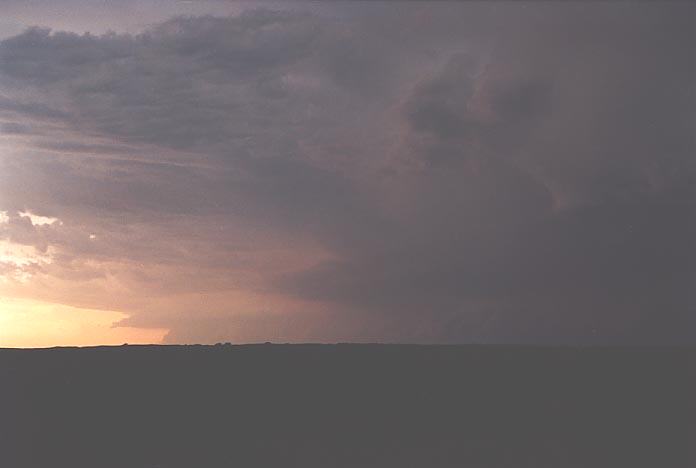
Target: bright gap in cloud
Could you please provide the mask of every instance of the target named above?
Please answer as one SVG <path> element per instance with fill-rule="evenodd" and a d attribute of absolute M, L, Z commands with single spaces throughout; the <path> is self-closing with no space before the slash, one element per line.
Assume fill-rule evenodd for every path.
<path fill-rule="evenodd" d="M 32 274 L 33 267 L 39 267 L 42 265 L 50 264 L 53 260 L 54 249 L 49 246 L 45 252 L 41 252 L 33 246 L 18 244 L 5 240 L 0 240 L 0 272 L 0 282 L 6 282 L 10 280 L 14 280 L 24 282 L 28 281 Z"/>
<path fill-rule="evenodd" d="M 22 217 L 29 218 L 33 226 L 37 226 L 50 225 L 59 220 L 53 217 L 49 217 L 37 215 L 28 211 L 18 213 Z"/>

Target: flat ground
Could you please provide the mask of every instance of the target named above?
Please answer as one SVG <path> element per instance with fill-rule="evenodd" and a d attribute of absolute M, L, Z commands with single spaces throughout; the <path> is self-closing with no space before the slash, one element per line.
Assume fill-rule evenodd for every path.
<path fill-rule="evenodd" d="M 247 346 L 136 346 L 34 350 L 0 350 L 0 465 L 4 468 L 88 468 L 345 467 L 587 468 L 592 467 L 696 467 L 696 350 L 681 348 L 558 348 L 451 346 L 343 345 L 251 345 Z"/>

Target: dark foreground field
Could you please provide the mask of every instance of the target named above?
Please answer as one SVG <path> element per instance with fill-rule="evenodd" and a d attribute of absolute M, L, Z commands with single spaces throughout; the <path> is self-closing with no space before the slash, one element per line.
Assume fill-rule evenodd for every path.
<path fill-rule="evenodd" d="M 0 350 L 0 468 L 276 467 L 472 467 L 588 468 L 593 467 L 695 467 L 695 351 L 683 349 L 607 349 L 337 345 L 256 345 L 252 346 L 109 347 L 84 349 Z"/>

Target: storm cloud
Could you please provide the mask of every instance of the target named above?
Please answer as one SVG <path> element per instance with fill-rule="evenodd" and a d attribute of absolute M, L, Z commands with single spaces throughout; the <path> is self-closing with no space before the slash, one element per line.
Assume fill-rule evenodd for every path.
<path fill-rule="evenodd" d="M 23 262 L 2 260 L 5 294 L 32 295 L 71 305 L 121 310 L 130 316 L 122 325 L 169 329 L 169 342 L 235 340 L 461 342 L 604 343 L 676 343 L 696 340 L 696 174 L 694 129 L 694 8 L 688 4 L 594 3 L 583 4 L 359 3 L 314 11 L 300 4 L 286 10 L 250 9 L 233 16 L 185 16 L 157 23 L 137 33 L 80 34 L 34 27 L 0 41 L 0 210 L 8 214 L 0 229 L 4 241 L 33 251 Z M 33 225 L 21 211 L 57 218 L 51 225 Z"/>

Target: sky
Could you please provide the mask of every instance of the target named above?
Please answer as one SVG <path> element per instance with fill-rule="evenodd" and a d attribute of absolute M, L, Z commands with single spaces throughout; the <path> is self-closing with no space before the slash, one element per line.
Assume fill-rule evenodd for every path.
<path fill-rule="evenodd" d="M 696 342 L 696 231 L 695 8 L 688 3 L 641 2 L 256 2 L 145 0 L 2 0 L 0 14 L 0 348 L 133 343 L 363 342 L 581 344 L 680 344 Z"/>

